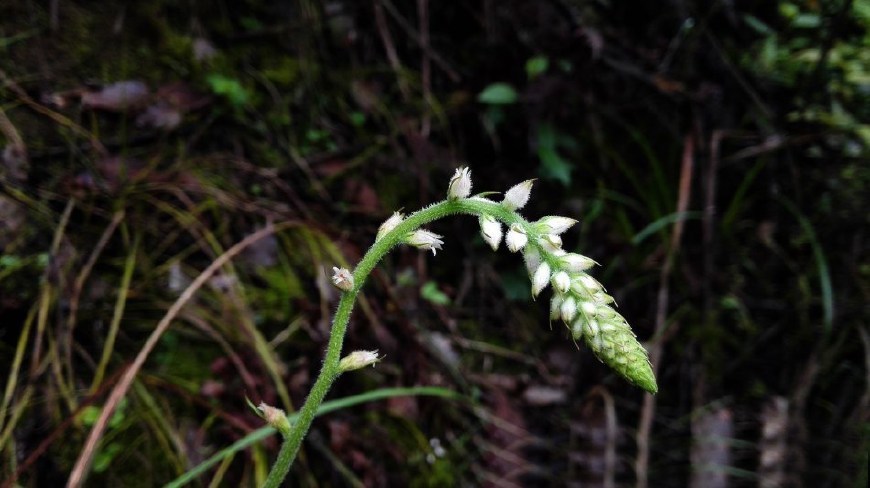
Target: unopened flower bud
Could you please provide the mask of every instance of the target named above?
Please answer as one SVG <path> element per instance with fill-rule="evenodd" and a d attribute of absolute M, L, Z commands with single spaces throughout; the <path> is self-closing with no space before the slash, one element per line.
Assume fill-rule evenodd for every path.
<path fill-rule="evenodd" d="M 561 315 L 561 308 L 563 301 L 562 295 L 557 293 L 553 295 L 550 305 L 550 320 L 554 320 L 558 319 Z"/>
<path fill-rule="evenodd" d="M 340 360 L 339 367 L 342 372 L 345 372 L 360 369 L 367 366 L 376 364 L 381 358 L 378 356 L 377 351 L 371 351 L 359 350 L 349 354 Z"/>
<path fill-rule="evenodd" d="M 403 220 L 403 215 L 399 212 L 394 212 L 391 217 L 381 224 L 377 233 L 376 240 L 380 240 L 383 236 L 397 227 Z"/>
<path fill-rule="evenodd" d="M 542 236 L 539 240 L 539 242 L 543 248 L 552 253 L 561 250 L 562 240 L 560 236 L 553 234 L 547 234 Z"/>
<path fill-rule="evenodd" d="M 333 271 L 332 282 L 334 286 L 343 291 L 350 291 L 354 286 L 354 279 L 350 271 L 344 268 L 332 267 Z"/>
<path fill-rule="evenodd" d="M 523 252 L 523 256 L 527 271 L 530 277 L 534 274 L 538 267 L 541 263 L 541 257 L 539 252 L 536 247 L 532 246 L 527 246 Z"/>
<path fill-rule="evenodd" d="M 289 434 L 291 426 L 289 421 L 284 411 L 281 409 L 270 406 L 262 402 L 257 408 L 268 425 L 274 428 L 285 436 Z"/>
<path fill-rule="evenodd" d="M 472 183 L 470 175 L 470 170 L 466 167 L 462 167 L 457 169 L 454 175 L 449 182 L 448 191 L 448 199 L 452 200 L 466 198 L 470 195 L 472 187 Z"/>
<path fill-rule="evenodd" d="M 529 200 L 531 190 L 534 180 L 527 180 L 514 186 L 507 191 L 503 200 L 502 203 L 505 207 L 511 210 L 515 210 L 523 208 Z"/>
<path fill-rule="evenodd" d="M 502 239 L 503 235 L 502 225 L 493 217 L 489 215 L 482 215 L 479 220 L 482 236 L 487 243 L 494 251 L 497 250 Z"/>
<path fill-rule="evenodd" d="M 597 264 L 594 260 L 582 255 L 574 253 L 570 253 L 560 258 L 560 264 L 562 268 L 571 273 L 575 273 L 587 270 Z"/>
<path fill-rule="evenodd" d="M 587 317 L 591 317 L 595 315 L 597 311 L 598 307 L 594 302 L 590 301 L 583 301 L 580 306 L 582 310 Z"/>
<path fill-rule="evenodd" d="M 534 273 L 532 280 L 532 293 L 535 298 L 546 287 L 550 279 L 550 266 L 546 262 L 542 262 Z"/>
<path fill-rule="evenodd" d="M 555 273 L 553 277 L 553 284 L 555 289 L 562 293 L 566 293 L 570 289 L 571 285 L 571 281 L 570 277 L 565 271 L 560 271 Z"/>
<path fill-rule="evenodd" d="M 405 242 L 422 250 L 431 250 L 434 256 L 436 251 L 442 248 L 443 242 L 441 239 L 442 236 L 438 235 L 426 230 L 418 229 L 410 234 L 407 238 Z"/>
<path fill-rule="evenodd" d="M 573 320 L 576 315 L 577 311 L 576 301 L 574 297 L 569 294 L 566 299 L 562 303 L 560 309 L 560 313 L 561 317 L 565 323 L 569 323 Z"/>
<path fill-rule="evenodd" d="M 572 281 L 572 289 L 579 294 L 588 295 L 593 294 L 603 289 L 602 286 L 597 280 L 586 274 L 582 274 L 573 280 Z"/>
<path fill-rule="evenodd" d="M 558 216 L 547 216 L 540 219 L 533 224 L 537 232 L 544 234 L 554 234 L 558 235 L 561 234 L 577 223 L 577 220 L 566 217 Z"/>
<path fill-rule="evenodd" d="M 516 252 L 524 248 L 528 242 L 528 238 L 523 228 L 518 224 L 512 224 L 505 239 L 508 249 L 512 252 Z"/>

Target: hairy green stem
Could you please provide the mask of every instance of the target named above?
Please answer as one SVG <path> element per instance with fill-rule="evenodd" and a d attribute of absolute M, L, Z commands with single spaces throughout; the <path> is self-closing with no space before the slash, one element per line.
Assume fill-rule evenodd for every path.
<path fill-rule="evenodd" d="M 343 293 L 335 314 L 325 357 L 321 370 L 289 433 L 285 438 L 277 459 L 269 474 L 264 487 L 269 488 L 277 488 L 285 478 L 299 450 L 302 441 L 308 431 L 318 409 L 333 383 L 342 374 L 339 365 L 343 343 L 351 313 L 359 292 L 371 272 L 380 260 L 394 247 L 402 242 L 412 232 L 424 225 L 453 214 L 467 214 L 476 216 L 489 215 L 509 225 L 515 223 L 522 225 L 529 232 L 530 244 L 537 241 L 529 223 L 513 211 L 508 209 L 500 204 L 486 199 L 473 197 L 468 199 L 446 200 L 420 210 L 410 215 L 392 230 L 376 241 L 358 264 L 353 273 L 355 286 L 349 291 Z"/>

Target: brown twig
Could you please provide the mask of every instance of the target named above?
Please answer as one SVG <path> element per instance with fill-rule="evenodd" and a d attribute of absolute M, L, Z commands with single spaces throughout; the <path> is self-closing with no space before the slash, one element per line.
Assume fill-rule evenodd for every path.
<path fill-rule="evenodd" d="M 381 0 L 374 0 L 374 13 L 376 25 L 383 44 L 389 62 L 396 76 L 399 89 L 405 101 L 410 100 L 411 96 L 410 89 L 402 73 L 403 69 L 402 65 L 397 53 L 393 39 L 388 27 Z"/>
<path fill-rule="evenodd" d="M 660 272 L 654 335 L 654 340 L 650 341 L 648 348 L 654 374 L 657 375 L 662 355 L 665 338 L 660 334 L 664 331 L 667 315 L 669 296 L 669 280 L 672 270 L 675 256 L 680 247 L 684 220 L 677 220 L 675 224 L 665 261 Z M 636 437 L 638 453 L 635 463 L 636 483 L 637 488 L 646 488 L 648 484 L 649 441 L 655 409 L 655 397 L 650 394 L 645 394 Z M 691 184 L 694 162 L 694 139 L 691 132 L 684 137 L 684 149 L 682 158 L 678 197 L 677 202 L 677 213 L 686 213 L 691 193 Z"/>
<path fill-rule="evenodd" d="M 109 421 L 120 401 L 126 394 L 139 371 L 163 334 L 185 305 L 192 299 L 195 294 L 216 272 L 247 247 L 261 239 L 281 230 L 297 225 L 297 222 L 286 222 L 266 227 L 250 235 L 236 244 L 219 256 L 185 289 L 159 322 L 132 364 L 124 373 L 120 380 L 112 391 L 91 431 L 70 475 L 67 484 L 67 488 L 77 488 L 83 486 L 99 441 L 104 433 Z"/>

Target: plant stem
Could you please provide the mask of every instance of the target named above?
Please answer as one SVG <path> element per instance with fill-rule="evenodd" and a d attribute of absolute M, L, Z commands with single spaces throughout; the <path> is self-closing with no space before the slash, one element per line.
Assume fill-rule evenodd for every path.
<path fill-rule="evenodd" d="M 368 276 L 377 264 L 392 248 L 401 243 L 412 232 L 426 224 L 454 214 L 467 214 L 476 216 L 489 215 L 507 224 L 520 223 L 529 233 L 530 243 L 535 241 L 531 226 L 515 212 L 495 202 L 481 198 L 469 198 L 457 200 L 445 200 L 420 210 L 410 215 L 392 230 L 376 241 L 366 253 L 353 272 L 355 286 L 350 291 L 343 293 L 334 318 L 325 358 L 320 372 L 289 433 L 285 438 L 277 459 L 270 472 L 264 486 L 268 488 L 277 488 L 284 480 L 294 460 L 319 407 L 333 383 L 341 373 L 339 366 L 343 342 L 350 316 L 358 294 Z"/>

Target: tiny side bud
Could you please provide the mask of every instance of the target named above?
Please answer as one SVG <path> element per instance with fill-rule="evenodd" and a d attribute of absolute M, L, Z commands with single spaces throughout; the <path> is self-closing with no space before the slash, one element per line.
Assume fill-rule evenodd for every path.
<path fill-rule="evenodd" d="M 346 292 L 352 290 L 354 286 L 354 279 L 350 271 L 344 268 L 333 267 L 333 271 L 332 282 L 335 287 Z"/>
<path fill-rule="evenodd" d="M 377 351 L 371 351 L 359 350 L 349 354 L 340 360 L 339 369 L 344 372 L 360 369 L 367 366 L 376 364 L 381 358 L 378 356 Z"/>
<path fill-rule="evenodd" d="M 262 402 L 257 408 L 268 425 L 274 428 L 286 437 L 289 433 L 291 427 L 284 410 L 270 406 Z"/>

